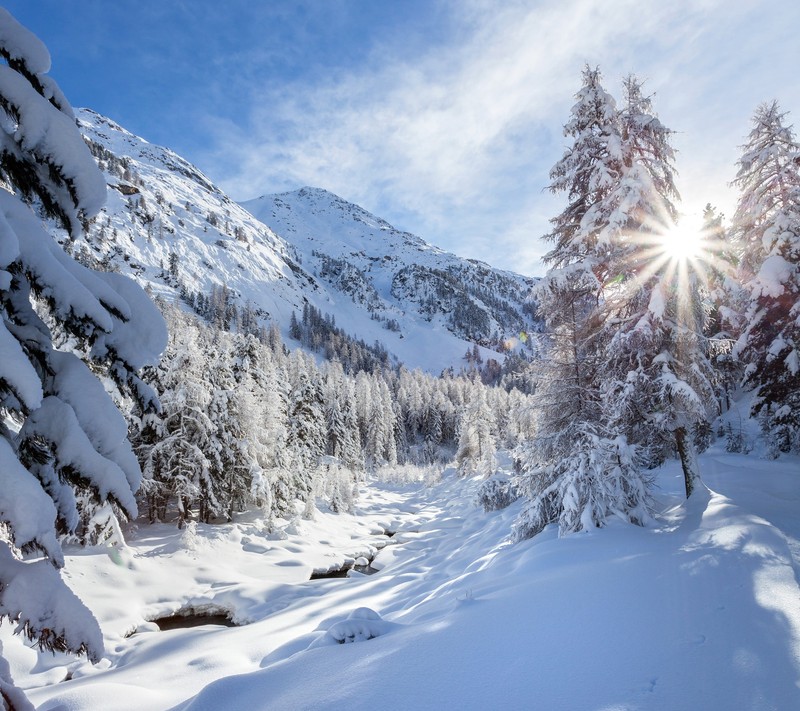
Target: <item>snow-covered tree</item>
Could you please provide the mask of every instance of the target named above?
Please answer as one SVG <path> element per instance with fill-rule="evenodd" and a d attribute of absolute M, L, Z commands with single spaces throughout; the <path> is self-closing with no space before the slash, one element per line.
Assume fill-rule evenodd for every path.
<path fill-rule="evenodd" d="M 289 398 L 289 410 L 287 442 L 291 464 L 293 494 L 308 502 L 313 496 L 312 489 L 316 470 L 320 459 L 325 453 L 327 434 L 323 399 L 319 373 L 315 368 L 305 368 L 302 364 L 305 360 L 298 354 L 294 361 L 300 368 Z"/>
<path fill-rule="evenodd" d="M 103 640 L 93 616 L 63 583 L 56 569 L 64 564 L 56 534 L 74 531 L 79 519 L 75 494 L 87 495 L 100 505 L 111 501 L 120 513 L 133 517 L 137 511 L 134 496 L 142 474 L 127 439 L 127 425 L 88 363 L 109 375 L 146 410 L 157 407 L 156 395 L 139 378 L 136 370 L 157 358 L 167 339 L 162 319 L 142 289 L 118 274 L 93 272 L 70 258 L 43 227 L 41 216 L 76 238 L 84 221 L 96 213 L 105 202 L 106 184 L 78 131 L 71 108 L 54 81 L 47 75 L 51 59 L 43 43 L 0 7 L 0 178 L 0 405 L 3 417 L 0 427 L 0 518 L 5 529 L 0 544 L 0 617 L 9 619 L 45 649 L 88 653 L 91 660 L 100 658 Z M 54 350 L 53 338 L 68 334 L 79 351 Z M 28 551 L 38 554 L 35 560 L 25 558 Z M 9 700 L 3 680 L 2 696 Z"/>
<path fill-rule="evenodd" d="M 604 282 L 608 275 L 608 263 L 612 246 L 607 233 L 610 205 L 609 196 L 619 184 L 623 171 L 619 117 L 615 101 L 602 87 L 600 71 L 586 66 L 583 72 L 583 84 L 563 133 L 574 141 L 551 171 L 551 192 L 568 194 L 568 206 L 552 222 L 554 230 L 544 238 L 555 245 L 543 260 L 552 267 L 534 290 L 540 316 L 547 326 L 542 340 L 543 356 L 536 365 L 538 389 L 537 394 L 539 436 L 536 443 L 546 458 L 557 458 L 569 449 L 574 438 L 573 427 L 600 419 L 596 373 L 600 357 L 596 313 Z"/>
<path fill-rule="evenodd" d="M 248 390 L 238 387 L 232 368 L 233 356 L 228 342 L 219 337 L 214 358 L 209 358 L 204 380 L 208 383 L 210 395 L 208 414 L 214 428 L 211 434 L 211 447 L 214 453 L 211 474 L 214 491 L 214 498 L 220 510 L 202 506 L 200 520 L 207 521 L 213 516 L 222 515 L 230 522 L 234 513 L 242 511 L 249 500 L 251 485 L 251 469 L 252 455 L 250 447 L 250 431 L 246 428 L 253 423 L 245 414 L 251 403 Z"/>
<path fill-rule="evenodd" d="M 211 445 L 215 426 L 208 414 L 210 395 L 208 384 L 203 378 L 202 359 L 205 355 L 198 342 L 198 330 L 185 316 L 173 308 L 166 308 L 171 337 L 169 345 L 157 369 L 151 375 L 161 394 L 162 412 L 144 417 L 142 427 L 135 439 L 145 478 L 143 489 L 148 501 L 151 521 L 166 520 L 170 503 L 174 502 L 178 513 L 178 525 L 182 527 L 190 517 L 192 507 L 199 501 L 205 502 L 202 507 L 219 509 L 211 476 L 217 450 Z"/>
<path fill-rule="evenodd" d="M 674 183 L 674 152 L 669 143 L 670 132 L 655 115 L 650 98 L 643 94 L 641 83 L 631 75 L 624 80 L 625 104 L 621 112 L 622 150 L 625 174 L 612 198 L 617 206 L 610 226 L 615 247 L 611 264 L 614 278 L 605 286 L 601 310 L 604 350 L 602 378 L 607 411 L 613 415 L 610 424 L 627 435 L 628 441 L 639 446 L 649 466 L 657 465 L 677 448 L 683 468 L 688 497 L 698 476 L 691 437 L 694 428 L 710 419 L 714 408 L 713 374 L 703 336 L 703 316 L 697 296 L 696 277 L 681 265 L 663 256 L 664 242 L 672 237 L 677 213 L 673 201 L 679 199 Z"/>
<path fill-rule="evenodd" d="M 720 412 L 726 412 L 730 406 L 734 392 L 739 386 L 743 370 L 740 359 L 734 355 L 733 348 L 736 338 L 742 333 L 746 299 L 745 292 L 736 276 L 736 270 L 739 259 L 731 230 L 723 227 L 724 216 L 708 203 L 704 210 L 701 234 L 705 244 L 705 255 L 700 267 L 702 273 L 701 296 L 705 304 L 704 334 L 709 344 L 709 355 L 716 375 L 715 381 Z"/>
<path fill-rule="evenodd" d="M 604 343 L 599 308 L 620 248 L 619 211 L 619 192 L 627 176 L 622 150 L 621 121 L 613 99 L 601 86 L 599 70 L 584 68 L 583 84 L 564 130 L 573 143 L 551 172 L 553 192 L 568 194 L 568 207 L 552 221 L 555 230 L 545 238 L 555 244 L 545 259 L 553 267 L 535 289 L 538 311 L 547 326 L 542 339 L 542 355 L 535 367 L 537 377 L 533 437 L 520 443 L 515 454 L 521 470 L 519 487 L 529 500 L 514 527 L 517 539 L 534 535 L 549 523 L 558 521 L 562 534 L 599 525 L 612 513 L 641 524 L 647 512 L 646 487 L 640 473 L 635 449 L 629 447 L 623 432 L 609 427 L 601 390 L 601 376 Z"/>
<path fill-rule="evenodd" d="M 599 72 L 585 68 L 584 84 L 565 132 L 574 142 L 552 173 L 554 192 L 568 192 L 569 206 L 553 222 L 555 231 L 546 237 L 556 245 L 545 258 L 553 267 L 535 290 L 540 313 L 547 323 L 543 359 L 538 367 L 536 429 L 533 439 L 520 445 L 516 455 L 522 469 L 520 487 L 529 500 L 516 526 L 517 537 L 531 536 L 549 522 L 558 520 L 562 532 L 584 529 L 613 514 L 641 524 L 648 514 L 648 476 L 641 471 L 641 464 L 653 466 L 677 449 L 683 466 L 688 496 L 698 475 L 694 459 L 692 435 L 697 427 L 707 423 L 714 406 L 714 390 L 696 278 L 664 257 L 663 241 L 669 239 L 677 217 L 671 133 L 657 118 L 640 82 L 631 75 L 624 80 L 624 103 L 618 111 L 599 83 Z"/>
<path fill-rule="evenodd" d="M 363 470 L 364 466 L 360 445 L 353 384 L 345 375 L 341 366 L 337 361 L 327 365 L 323 385 L 323 396 L 327 426 L 327 437 L 326 454 L 336 458 L 344 468 L 354 472 Z"/>
<path fill-rule="evenodd" d="M 496 466 L 496 422 L 495 417 L 487 402 L 485 388 L 480 385 L 476 385 L 472 399 L 464 411 L 461 419 L 460 434 L 456 459 L 459 465 L 459 471 L 464 475 L 469 475 L 475 473 L 488 477 L 494 473 Z"/>
<path fill-rule="evenodd" d="M 553 230 L 544 239 L 555 244 L 544 260 L 554 269 L 569 267 L 573 272 L 577 265 L 595 275 L 601 284 L 607 276 L 605 260 L 609 239 L 607 233 L 612 205 L 608 198 L 610 193 L 618 187 L 623 175 L 619 113 L 614 99 L 602 86 L 600 70 L 587 65 L 582 72 L 583 85 L 576 95 L 570 118 L 564 128 L 564 135 L 572 139 L 572 143 L 551 171 L 550 192 L 567 194 L 568 206 L 552 220 Z M 588 281 L 586 277 L 577 275 L 576 279 L 581 283 Z"/>
<path fill-rule="evenodd" d="M 739 170 L 734 183 L 740 190 L 740 198 L 734 218 L 734 230 L 742 245 L 740 275 L 749 298 L 745 329 L 737 344 L 737 350 L 747 361 L 746 382 L 758 390 L 753 412 L 760 416 L 775 451 L 800 451 L 800 146 L 777 103 L 773 102 L 758 107 L 753 118 L 753 126 L 739 163 Z"/>
<path fill-rule="evenodd" d="M 365 450 L 365 458 L 368 468 L 373 469 L 383 466 L 397 464 L 397 455 L 395 439 L 395 414 L 392 405 L 392 397 L 385 380 L 379 377 L 371 377 L 370 382 L 370 389 L 368 397 L 368 402 Z"/>

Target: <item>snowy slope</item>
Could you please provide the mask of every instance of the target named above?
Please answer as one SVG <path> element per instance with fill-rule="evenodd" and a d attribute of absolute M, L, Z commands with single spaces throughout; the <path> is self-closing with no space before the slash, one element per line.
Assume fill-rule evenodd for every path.
<path fill-rule="evenodd" d="M 477 482 L 446 476 L 434 489 L 376 483 L 363 487 L 358 516 L 319 514 L 317 522 L 282 522 L 287 539 L 267 538 L 252 514 L 226 526 L 199 526 L 196 537 L 164 527 L 146 528 L 123 550 L 71 550 L 67 568 L 70 583 L 97 613 L 106 638 L 107 656 L 97 667 L 62 656 L 40 655 L 0 630 L 15 676 L 40 709 L 276 709 L 438 709 L 541 708 L 549 711 L 595 709 L 771 709 L 800 709 L 800 539 L 798 458 L 767 461 L 712 449 L 700 459 L 706 483 L 689 502 L 681 501 L 682 479 L 676 461 L 659 471 L 661 515 L 649 529 L 613 522 L 603 529 L 559 539 L 553 526 L 531 540 L 511 546 L 506 537 L 519 505 L 486 515 L 471 502 Z M 143 621 L 188 604 L 217 606 L 231 611 L 242 627 L 203 627 L 159 632 Z M 378 547 L 376 575 L 309 581 L 311 569 Z M 386 528 L 399 531 L 390 539 L 380 533 Z"/>
<path fill-rule="evenodd" d="M 189 290 L 210 293 L 213 287 L 228 286 L 242 303 L 249 301 L 279 321 L 290 318 L 292 310 L 302 309 L 304 292 L 314 289 L 314 284 L 292 261 L 289 247 L 217 188 L 196 168 L 169 150 L 155 146 L 128 132 L 112 121 L 86 109 L 77 112 L 82 133 L 107 151 L 98 157 L 109 187 L 106 207 L 90 227 L 87 242 L 91 255 L 111 267 L 130 274 L 162 296 L 176 299 L 176 280 L 168 278 L 170 255 L 175 252 L 178 262 L 178 278 Z"/>
<path fill-rule="evenodd" d="M 449 348 L 447 333 L 459 340 L 453 355 L 458 357 L 464 354 L 464 341 L 496 349 L 501 344 L 517 344 L 520 332 L 537 329 L 526 308 L 534 280 L 478 262 L 461 258 L 430 245 L 415 235 L 395 229 L 387 222 L 323 189 L 306 187 L 292 192 L 264 196 L 242 203 L 251 213 L 292 244 L 301 256 L 303 266 L 341 295 L 337 300 L 337 311 L 354 304 L 384 326 L 393 324 L 398 330 L 389 349 L 410 358 L 426 339 L 434 339 L 431 349 Z M 411 342 L 403 345 L 402 339 L 409 337 Z"/>
<path fill-rule="evenodd" d="M 82 132 L 90 141 L 109 185 L 107 205 L 89 229 L 87 238 L 71 247 L 86 260 L 127 273 L 163 297 L 175 301 L 180 291 L 208 294 L 224 285 L 240 307 L 249 303 L 265 323 L 275 322 L 287 338 L 291 313 L 301 314 L 305 302 L 334 317 L 339 328 L 369 344 L 379 341 L 404 364 L 436 372 L 450 366 L 461 367 L 465 351 L 475 342 L 485 345 L 484 356 L 503 357 L 494 351 L 499 343 L 536 327 L 524 310 L 532 280 L 442 252 L 414 236 L 397 231 L 383 221 L 325 191 L 309 189 L 252 201 L 243 206 L 234 202 L 195 167 L 168 149 L 155 146 L 88 109 L 77 111 Z M 257 218 L 247 210 L 258 210 Z"/>

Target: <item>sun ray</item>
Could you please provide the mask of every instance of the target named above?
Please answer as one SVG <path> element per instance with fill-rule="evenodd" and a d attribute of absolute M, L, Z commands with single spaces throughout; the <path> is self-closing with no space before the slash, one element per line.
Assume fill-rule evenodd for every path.
<path fill-rule="evenodd" d="M 613 302 L 624 298 L 624 294 L 650 283 L 672 296 L 675 316 L 682 326 L 691 330 L 696 329 L 703 307 L 702 292 L 708 288 L 713 275 L 720 276 L 729 273 L 732 267 L 731 260 L 725 258 L 726 245 L 718 229 L 708 229 L 697 219 L 684 217 L 676 221 L 672 215 L 662 214 L 647 219 L 638 232 L 626 234 L 624 238 L 632 247 L 629 260 L 621 265 L 621 273 L 609 275 L 605 288 L 607 302 Z"/>

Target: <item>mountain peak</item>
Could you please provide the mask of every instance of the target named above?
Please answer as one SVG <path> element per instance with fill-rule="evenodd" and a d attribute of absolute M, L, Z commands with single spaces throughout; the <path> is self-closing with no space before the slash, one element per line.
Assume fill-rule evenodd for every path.
<path fill-rule="evenodd" d="M 457 257 L 431 245 L 415 235 L 395 229 L 383 219 L 325 189 L 309 186 L 236 204 L 194 166 L 170 150 L 149 143 L 93 111 L 80 110 L 81 128 L 110 185 L 107 205 L 91 226 L 84 244 L 76 246 L 88 261 L 127 273 L 168 300 L 182 300 L 199 312 L 222 293 L 252 318 L 279 326 L 291 347 L 299 345 L 288 338 L 292 314 L 301 314 L 306 304 L 331 317 L 345 333 L 367 344 L 378 343 L 407 366 L 438 373 L 451 366 L 460 368 L 465 351 L 479 344 L 485 356 L 503 360 L 503 353 L 519 333 L 537 328 L 526 303 L 534 280 Z"/>

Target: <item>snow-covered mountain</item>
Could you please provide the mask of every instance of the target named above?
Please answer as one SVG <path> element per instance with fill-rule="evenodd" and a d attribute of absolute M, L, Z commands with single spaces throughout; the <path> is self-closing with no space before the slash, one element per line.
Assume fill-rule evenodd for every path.
<path fill-rule="evenodd" d="M 313 280 L 293 262 L 290 247 L 250 214 L 227 196 L 196 168 L 170 150 L 153 145 L 127 131 L 111 120 L 86 109 L 77 111 L 80 127 L 104 173 L 109 187 L 106 207 L 89 227 L 85 245 L 73 245 L 109 267 L 129 274 L 164 298 L 177 299 L 180 290 L 209 294 L 216 288 L 226 287 L 241 304 L 250 301 L 262 314 L 280 323 L 287 322 L 292 312 L 302 308 L 305 294 L 318 288 Z"/>
<path fill-rule="evenodd" d="M 301 257 L 304 268 L 310 271 L 338 296 L 335 312 L 352 311 L 353 304 L 386 329 L 378 338 L 392 344 L 391 351 L 404 354 L 403 360 L 414 360 L 414 351 L 424 347 L 420 342 L 428 340 L 434 352 L 444 348 L 457 360 L 464 354 L 464 342 L 475 343 L 496 350 L 515 340 L 521 332 L 536 328 L 527 305 L 534 279 L 499 270 L 479 261 L 463 259 L 430 245 L 415 235 L 398 230 L 385 221 L 325 190 L 310 187 L 291 192 L 264 196 L 241 204 L 250 212 L 293 245 Z M 412 348 L 403 348 L 401 340 L 411 335 Z M 387 339 L 386 330 L 395 334 Z"/>
<path fill-rule="evenodd" d="M 107 206 L 90 226 L 85 242 L 71 245 L 85 260 L 127 273 L 165 299 L 218 297 L 222 294 L 266 323 L 277 323 L 287 341 L 292 314 L 300 316 L 306 303 L 333 317 L 339 329 L 367 343 L 381 342 L 400 363 L 436 372 L 449 366 L 461 367 L 465 351 L 477 342 L 484 355 L 501 360 L 504 348 L 518 343 L 519 333 L 537 328 L 527 301 L 534 280 L 449 254 L 326 191 L 309 188 L 237 204 L 200 171 L 172 151 L 151 144 L 97 113 L 85 109 L 77 111 L 80 125 L 110 185 Z"/>

